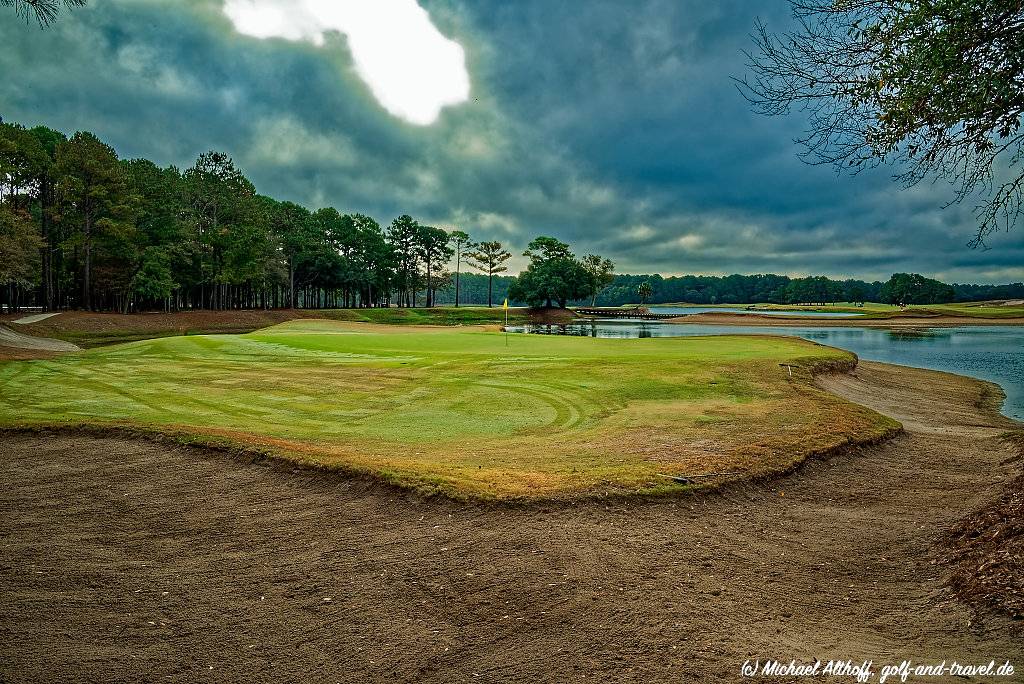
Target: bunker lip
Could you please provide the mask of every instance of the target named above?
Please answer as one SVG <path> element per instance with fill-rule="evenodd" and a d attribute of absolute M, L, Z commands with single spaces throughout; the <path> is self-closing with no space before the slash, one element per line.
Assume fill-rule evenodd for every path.
<path fill-rule="evenodd" d="M 653 504 L 677 497 L 727 495 L 754 485 L 779 481 L 802 470 L 811 462 L 834 459 L 891 440 L 904 432 L 902 427 L 887 428 L 879 433 L 839 442 L 828 448 L 809 451 L 798 461 L 786 467 L 767 472 L 723 478 L 701 479 L 699 484 L 689 484 L 653 493 L 622 488 L 593 489 L 526 496 L 487 496 L 451 488 L 438 488 L 406 479 L 388 479 L 375 471 L 342 464 L 326 465 L 308 461 L 295 461 L 289 454 L 245 444 L 244 442 L 184 431 L 119 424 L 78 423 L 65 425 L 40 423 L 28 425 L 0 426 L 0 438 L 32 436 L 41 438 L 60 437 L 114 438 L 140 441 L 190 450 L 198 456 L 218 456 L 245 465 L 263 466 L 282 473 L 305 473 L 359 483 L 382 494 L 397 495 L 424 503 L 433 501 L 475 505 L 487 508 L 546 509 L 553 507 L 574 507 L 591 503 L 622 503 Z"/>

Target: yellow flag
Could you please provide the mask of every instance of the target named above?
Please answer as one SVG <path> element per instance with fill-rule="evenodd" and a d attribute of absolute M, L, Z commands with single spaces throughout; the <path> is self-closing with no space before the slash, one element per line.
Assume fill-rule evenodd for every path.
<path fill-rule="evenodd" d="M 503 307 L 504 309 L 508 309 L 509 307 L 508 299 L 506 298 L 504 301 Z"/>

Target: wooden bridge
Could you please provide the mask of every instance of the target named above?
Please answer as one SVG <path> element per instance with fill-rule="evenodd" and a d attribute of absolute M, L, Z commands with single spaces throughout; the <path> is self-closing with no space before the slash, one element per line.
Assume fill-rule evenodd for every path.
<path fill-rule="evenodd" d="M 670 313 L 651 313 L 645 309 L 630 309 L 602 308 L 575 308 L 575 314 L 585 317 L 623 319 L 652 320 L 664 320 L 678 317 L 682 314 Z"/>

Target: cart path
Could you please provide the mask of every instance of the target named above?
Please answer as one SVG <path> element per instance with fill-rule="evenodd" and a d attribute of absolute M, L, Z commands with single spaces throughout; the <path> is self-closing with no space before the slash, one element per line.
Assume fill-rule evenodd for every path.
<path fill-rule="evenodd" d="M 997 496 L 1012 471 L 998 433 L 1017 425 L 978 403 L 983 383 L 945 374 L 863 362 L 855 375 L 825 378 L 823 386 L 902 419 L 909 432 L 883 445 L 814 463 L 774 483 L 653 504 L 589 503 L 566 507 L 498 508 L 416 500 L 367 484 L 314 473 L 243 464 L 216 454 L 143 442 L 62 435 L 0 437 L 0 681 L 433 682 L 730 682 L 746 658 L 807 659 L 837 657 L 880 662 L 1007 659 L 1024 669 L 1024 641 L 997 615 L 977 620 L 966 606 L 943 598 L 943 570 L 929 563 L 943 528 Z"/>
<path fill-rule="evenodd" d="M 68 342 L 51 338 L 37 337 L 23 334 L 4 325 L 0 325 L 0 346 L 21 349 L 47 351 L 60 352 L 81 351 L 78 346 Z M 20 321 L 14 323 L 24 322 L 25 318 Z"/>
<path fill-rule="evenodd" d="M 22 325 L 36 323 L 58 315 L 63 312 L 50 312 L 48 313 L 43 313 L 25 316 L 12 321 L 13 323 Z"/>

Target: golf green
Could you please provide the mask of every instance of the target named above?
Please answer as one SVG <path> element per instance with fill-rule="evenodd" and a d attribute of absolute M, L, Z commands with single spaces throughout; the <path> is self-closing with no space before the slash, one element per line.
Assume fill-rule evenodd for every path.
<path fill-rule="evenodd" d="M 893 421 L 822 391 L 813 384 L 811 369 L 828 364 L 851 364 L 852 354 L 792 338 L 736 336 L 623 340 L 505 334 L 482 328 L 429 328 L 300 319 L 248 334 L 171 337 L 98 348 L 49 360 L 0 362 L 0 426 L 72 425 L 137 427 L 168 433 L 188 441 L 226 442 L 308 464 L 374 475 L 399 485 L 451 494 L 492 498 L 570 495 L 599 492 L 669 492 L 681 486 L 665 476 L 725 472 L 751 476 L 787 470 L 811 454 L 854 441 L 876 438 L 895 427 Z M 791 377 L 780 362 L 798 366 Z"/>

